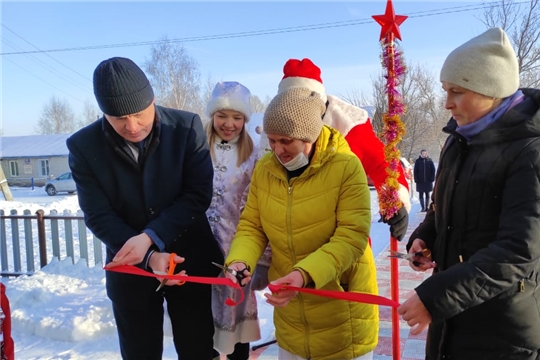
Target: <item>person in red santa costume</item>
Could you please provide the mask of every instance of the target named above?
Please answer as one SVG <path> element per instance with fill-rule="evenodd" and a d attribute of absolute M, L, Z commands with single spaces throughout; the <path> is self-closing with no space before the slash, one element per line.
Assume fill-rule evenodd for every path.
<path fill-rule="evenodd" d="M 14 360 L 14 344 L 13 340 L 11 336 L 11 315 L 10 310 L 9 301 L 5 293 L 5 287 L 3 283 L 0 283 L 0 360 Z"/>
<path fill-rule="evenodd" d="M 321 70 L 309 59 L 305 58 L 301 60 L 289 59 L 285 64 L 283 70 L 284 75 L 278 86 L 278 93 L 292 87 L 304 87 L 319 93 L 326 105 L 326 111 L 323 117 L 323 123 L 340 131 L 347 141 L 352 151 L 358 156 L 367 174 L 372 180 L 379 194 L 388 176 L 386 169 L 389 165 L 385 158 L 383 143 L 376 135 L 366 110 L 350 104 L 334 96 L 326 94 L 321 75 Z M 398 181 L 400 185 L 398 192 L 403 205 L 401 209 L 390 219 L 382 221 L 389 224 L 391 235 L 398 240 L 402 240 L 406 232 L 408 224 L 408 213 L 410 209 L 410 202 L 408 184 L 401 166 L 400 165 Z"/>

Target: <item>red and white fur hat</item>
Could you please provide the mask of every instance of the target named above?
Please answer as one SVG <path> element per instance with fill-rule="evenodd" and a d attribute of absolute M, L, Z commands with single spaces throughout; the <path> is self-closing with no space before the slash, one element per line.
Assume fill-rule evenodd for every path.
<path fill-rule="evenodd" d="M 361 160 L 368 176 L 372 178 L 378 188 L 384 185 L 384 180 L 387 176 L 383 143 L 377 138 L 366 110 L 348 103 L 335 96 L 327 95 L 322 81 L 320 68 L 309 59 L 305 58 L 301 60 L 289 59 L 285 64 L 283 70 L 284 75 L 278 86 L 278 93 L 292 87 L 304 87 L 319 93 L 324 102 L 328 105 L 323 119 L 323 123 L 336 129 L 344 136 L 353 151 Z M 410 203 L 407 180 L 401 172 L 399 180 L 400 185 L 399 190 L 399 196 L 407 210 L 410 211 Z"/>
<path fill-rule="evenodd" d="M 291 59 L 286 62 L 283 69 L 284 75 L 278 86 L 278 93 L 292 87 L 305 87 L 320 94 L 322 99 L 326 104 L 327 98 L 321 76 L 321 69 L 313 63 L 310 59 L 305 58 L 301 60 L 295 59 Z"/>
<path fill-rule="evenodd" d="M 284 75 L 278 86 L 278 93 L 292 87 L 305 87 L 320 94 L 321 98 L 327 105 L 327 110 L 323 119 L 324 123 L 338 130 L 343 136 L 347 136 L 350 130 L 354 127 L 365 123 L 369 120 L 367 111 L 363 109 L 350 104 L 334 96 L 327 95 L 322 81 L 320 68 L 307 58 L 301 60 L 295 59 L 289 59 L 285 64 L 283 68 Z"/>

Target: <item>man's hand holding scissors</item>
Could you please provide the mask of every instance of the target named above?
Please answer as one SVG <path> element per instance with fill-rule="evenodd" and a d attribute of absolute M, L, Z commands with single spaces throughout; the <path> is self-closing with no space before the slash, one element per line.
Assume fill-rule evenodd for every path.
<path fill-rule="evenodd" d="M 154 252 L 151 256 L 149 260 L 148 264 L 155 274 L 166 275 L 174 272 L 174 267 L 179 264 L 185 261 L 185 258 L 174 254 Z M 169 286 L 181 284 L 179 280 L 174 280 L 162 279 L 156 291 L 159 291 L 165 285 Z M 177 274 L 175 275 L 186 275 L 185 269 Z"/>

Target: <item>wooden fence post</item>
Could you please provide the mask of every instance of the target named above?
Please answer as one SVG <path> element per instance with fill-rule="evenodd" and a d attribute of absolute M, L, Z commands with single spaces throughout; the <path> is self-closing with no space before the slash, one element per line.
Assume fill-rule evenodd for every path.
<path fill-rule="evenodd" d="M 40 209 L 36 211 L 37 219 L 38 241 L 39 245 L 40 263 L 41 269 L 47 265 L 47 251 L 46 238 L 44 218 L 44 210 Z"/>

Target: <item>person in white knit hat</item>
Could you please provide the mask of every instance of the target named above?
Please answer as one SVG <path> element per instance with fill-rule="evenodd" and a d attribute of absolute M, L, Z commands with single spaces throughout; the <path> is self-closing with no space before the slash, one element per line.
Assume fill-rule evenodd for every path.
<path fill-rule="evenodd" d="M 540 91 L 536 89 L 519 89 L 519 66 L 509 38 L 501 28 L 492 28 L 462 44 L 448 55 L 439 74 L 446 95 L 446 107 L 453 115 L 443 131 L 449 134 L 441 153 L 432 197 L 433 203 L 422 222 L 410 237 L 407 247 L 410 254 L 429 248 L 432 261 L 410 265 L 419 272 L 434 267 L 434 274 L 417 287 L 414 294 L 397 310 L 412 328 L 411 334 L 416 335 L 429 326 L 426 347 L 426 359 L 464 359 L 487 360 L 498 359 L 531 360 L 540 359 Z"/>
<path fill-rule="evenodd" d="M 346 139 L 351 149 L 358 157 L 362 163 L 368 177 L 372 180 L 377 191 L 381 191 L 388 177 L 386 169 L 389 165 L 385 158 L 384 145 L 376 135 L 366 110 L 350 104 L 334 96 L 326 94 L 321 75 L 321 69 L 308 58 L 301 59 L 289 59 L 285 64 L 283 70 L 284 75 L 278 86 L 278 93 L 293 87 L 305 87 L 319 94 L 326 107 L 323 117 L 323 123 L 338 130 Z M 411 205 L 410 201 L 409 184 L 400 165 L 399 169 L 399 197 L 403 204 L 402 208 L 389 220 L 382 219 L 390 225 L 390 234 L 401 241 L 405 235 L 408 224 L 408 214 Z"/>
<path fill-rule="evenodd" d="M 212 120 L 205 126 L 214 170 L 212 203 L 206 213 L 213 233 L 223 252 L 225 257 L 228 253 L 240 216 L 245 204 L 251 177 L 257 157 L 253 142 L 246 128 L 252 114 L 250 102 L 251 92 L 243 85 L 234 81 L 224 81 L 216 84 L 206 108 L 206 114 Z M 249 343 L 260 339 L 260 331 L 257 313 L 257 302 L 253 290 L 261 290 L 267 285 L 267 281 L 253 281 L 243 288 L 245 300 L 236 306 L 229 306 L 224 303 L 230 297 L 235 298 L 235 289 L 221 286 L 213 286 L 212 307 L 215 329 L 214 340 L 215 358 L 219 359 L 220 353 L 227 355 L 228 360 L 249 360 Z M 256 269 L 256 280 L 266 279 L 270 258 L 270 253 L 268 248 Z"/>

